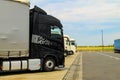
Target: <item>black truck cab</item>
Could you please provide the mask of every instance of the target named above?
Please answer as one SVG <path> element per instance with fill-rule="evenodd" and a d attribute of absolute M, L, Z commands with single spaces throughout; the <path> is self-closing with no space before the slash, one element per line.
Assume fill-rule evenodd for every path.
<path fill-rule="evenodd" d="M 53 65 L 60 67 L 64 67 L 64 45 L 62 24 L 61 23 L 58 19 L 52 16 L 48 15 L 47 14 L 46 12 L 36 6 L 34 8 L 30 10 L 30 41 L 31 39 L 30 44 L 30 53 L 29 57 L 32 58 L 41 58 L 43 61 L 42 62 L 44 66 L 43 66 L 43 69 L 46 71 L 48 71 L 48 69 L 46 70 L 46 67 L 45 66 L 48 65 L 51 67 L 51 65 Z M 54 61 L 54 64 L 53 63 Z"/>

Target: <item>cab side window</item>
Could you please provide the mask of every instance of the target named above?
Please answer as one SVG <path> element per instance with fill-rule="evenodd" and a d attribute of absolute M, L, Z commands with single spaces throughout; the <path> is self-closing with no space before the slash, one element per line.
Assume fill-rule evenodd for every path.
<path fill-rule="evenodd" d="M 57 38 L 62 36 L 62 33 L 61 29 L 57 26 L 50 26 L 51 28 L 51 38 Z"/>

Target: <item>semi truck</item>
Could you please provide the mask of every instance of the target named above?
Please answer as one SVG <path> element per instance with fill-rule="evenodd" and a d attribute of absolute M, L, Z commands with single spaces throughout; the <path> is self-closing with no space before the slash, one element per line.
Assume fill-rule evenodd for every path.
<path fill-rule="evenodd" d="M 70 36 L 68 35 L 64 35 L 64 45 L 65 51 L 65 55 L 71 55 L 75 53 L 76 51 L 76 46 L 75 39 L 70 38 Z"/>
<path fill-rule="evenodd" d="M 76 51 L 77 44 L 76 43 L 75 39 L 71 38 L 70 41 L 70 48 L 73 55 Z"/>
<path fill-rule="evenodd" d="M 120 39 L 116 39 L 115 41 L 114 39 L 114 52 L 116 53 L 120 53 Z"/>
<path fill-rule="evenodd" d="M 67 56 L 70 54 L 70 37 L 68 35 L 64 35 L 64 46 L 65 50 L 64 48 L 65 52 L 64 50 L 64 55 Z"/>
<path fill-rule="evenodd" d="M 64 55 L 64 46 L 63 31 L 63 27 L 59 19 L 47 14 L 45 11 L 40 8 L 36 6 L 32 9 L 29 9 L 30 4 L 28 0 L 0 0 L 0 6 L 1 4 L 0 11 L 1 9 L 0 22 L 0 73 L 6 72 L 19 71 L 33 71 L 40 70 L 48 72 L 48 71 L 52 71 L 56 68 L 54 67 L 64 68 L 65 65 L 64 64 L 65 60 Z"/>

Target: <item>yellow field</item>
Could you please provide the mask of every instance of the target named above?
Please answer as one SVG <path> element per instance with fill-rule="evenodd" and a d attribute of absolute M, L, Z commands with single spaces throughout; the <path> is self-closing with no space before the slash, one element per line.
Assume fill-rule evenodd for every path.
<path fill-rule="evenodd" d="M 114 49 L 114 47 L 112 46 L 107 46 L 101 47 L 103 46 L 78 46 L 77 49 L 77 51 L 113 51 Z"/>

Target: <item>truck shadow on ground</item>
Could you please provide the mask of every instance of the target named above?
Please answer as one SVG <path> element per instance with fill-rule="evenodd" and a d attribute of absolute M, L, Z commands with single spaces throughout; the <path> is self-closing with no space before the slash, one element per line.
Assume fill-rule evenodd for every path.
<path fill-rule="evenodd" d="M 13 71 L 11 72 L 2 72 L 1 71 L 0 76 L 11 76 L 15 75 L 28 74 L 41 73 L 46 73 L 46 72 L 42 71 Z M 65 68 L 59 69 L 61 68 L 56 68 L 54 71 L 48 72 L 47 73 L 49 73 L 59 71 L 68 70 L 70 68 Z"/>
<path fill-rule="evenodd" d="M 13 71 L 11 72 L 4 72 L 0 73 L 0 76 L 9 76 L 16 75 L 25 74 L 39 72 L 37 71 Z"/>

